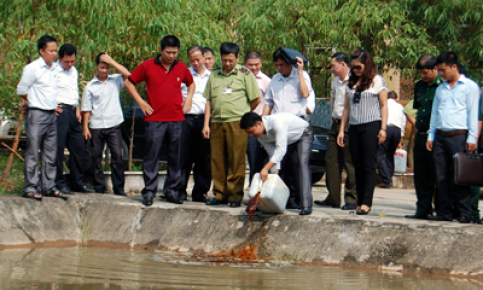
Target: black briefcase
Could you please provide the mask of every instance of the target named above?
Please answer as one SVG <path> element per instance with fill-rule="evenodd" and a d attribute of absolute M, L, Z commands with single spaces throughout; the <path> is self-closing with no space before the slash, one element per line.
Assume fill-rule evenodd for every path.
<path fill-rule="evenodd" d="M 459 185 L 470 186 L 483 186 L 483 156 L 479 154 L 475 154 L 463 152 L 458 152 L 453 156 L 454 162 L 454 179 L 455 183 Z"/>
<path fill-rule="evenodd" d="M 280 47 L 280 50 L 284 59 L 289 63 L 295 65 L 297 62 L 296 57 L 300 57 L 303 61 L 305 66 L 306 64 L 307 66 L 308 61 L 300 52 L 295 50 L 283 47 Z"/>

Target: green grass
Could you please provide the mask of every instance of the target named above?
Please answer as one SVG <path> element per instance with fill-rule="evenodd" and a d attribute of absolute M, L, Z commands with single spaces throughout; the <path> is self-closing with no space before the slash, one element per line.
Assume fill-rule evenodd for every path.
<path fill-rule="evenodd" d="M 24 185 L 24 178 L 23 169 L 24 163 L 16 157 L 14 157 L 14 160 L 9 178 L 6 181 L 4 178 L 4 174 L 8 160 L 8 156 L 0 156 L 0 169 L 2 169 L 0 175 L 0 195 L 15 194 L 21 193 Z"/>

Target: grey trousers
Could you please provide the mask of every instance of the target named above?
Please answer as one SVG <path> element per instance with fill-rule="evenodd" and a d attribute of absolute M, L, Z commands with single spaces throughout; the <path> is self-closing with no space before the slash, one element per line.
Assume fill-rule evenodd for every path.
<path fill-rule="evenodd" d="M 56 165 L 57 143 L 57 117 L 53 111 L 47 111 L 33 108 L 29 108 L 27 115 L 26 126 L 27 146 L 25 154 L 24 171 L 24 176 L 25 182 L 24 193 L 35 192 L 39 182 L 38 169 L 39 149 L 41 152 L 41 193 L 46 194 L 54 191 L 55 181 L 57 168 Z"/>
<path fill-rule="evenodd" d="M 341 190 L 342 170 L 345 168 L 347 175 L 345 185 L 344 202 L 356 205 L 357 201 L 356 187 L 355 180 L 355 171 L 350 152 L 349 145 L 349 138 L 348 129 L 345 130 L 344 141 L 345 146 L 343 148 L 337 145 L 337 141 L 340 125 L 340 121 L 333 121 L 329 136 L 328 148 L 326 155 L 326 183 L 329 194 L 326 198 L 326 202 L 332 205 L 340 206 L 341 200 Z"/>

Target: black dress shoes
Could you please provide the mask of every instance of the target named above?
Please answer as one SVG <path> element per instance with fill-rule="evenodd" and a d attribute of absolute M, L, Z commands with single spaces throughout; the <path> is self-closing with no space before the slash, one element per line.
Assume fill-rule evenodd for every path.
<path fill-rule="evenodd" d="M 113 194 L 121 196 L 123 196 L 127 197 L 127 194 L 123 191 L 121 191 Z"/>
<path fill-rule="evenodd" d="M 74 191 L 81 193 L 94 193 L 95 191 L 95 190 L 86 186 L 83 186 Z"/>
<path fill-rule="evenodd" d="M 153 198 L 151 197 L 144 197 L 143 202 L 144 205 L 147 206 L 151 206 L 153 203 Z"/>
<path fill-rule="evenodd" d="M 205 204 L 209 202 L 210 200 L 210 199 L 206 197 L 201 197 L 203 198 L 192 198 L 192 202 L 198 202 L 205 203 Z"/>
<path fill-rule="evenodd" d="M 205 203 L 208 205 L 218 205 L 222 204 L 221 200 L 220 200 L 216 198 L 212 198 L 209 202 Z"/>
<path fill-rule="evenodd" d="M 339 208 L 339 205 L 330 204 L 325 201 L 327 200 L 317 200 L 315 201 L 314 202 L 314 203 L 320 206 L 330 207 L 335 208 Z"/>
<path fill-rule="evenodd" d="M 429 216 L 428 214 L 427 218 L 428 220 L 435 221 L 447 221 L 451 222 L 453 220 L 448 218 L 447 218 L 443 216 L 437 216 L 439 215 L 433 216 Z"/>
<path fill-rule="evenodd" d="M 290 201 L 290 200 L 287 202 L 286 209 L 298 209 L 298 207 L 297 203 L 293 202 L 295 201 Z"/>
<path fill-rule="evenodd" d="M 465 216 L 458 218 L 459 223 L 470 223 L 474 220 L 473 219 L 469 217 L 463 217 Z"/>
<path fill-rule="evenodd" d="M 416 215 L 405 215 L 405 218 L 412 219 L 416 219 L 427 220 L 428 218 L 428 216 L 426 215 L 420 215 L 414 214 Z"/>
<path fill-rule="evenodd" d="M 310 207 L 306 207 L 308 208 L 303 208 L 299 214 L 302 215 L 310 215 L 312 212 L 312 208 Z"/>
<path fill-rule="evenodd" d="M 66 187 L 62 190 L 61 190 L 64 194 L 68 194 L 71 195 L 75 193 Z"/>
<path fill-rule="evenodd" d="M 233 208 L 240 207 L 241 206 L 241 202 L 237 202 L 239 201 L 235 202 L 232 202 L 228 205 Z"/>
<path fill-rule="evenodd" d="M 347 203 L 340 209 L 345 210 L 354 210 L 356 209 L 356 205 L 355 205 L 351 203 Z"/>
<path fill-rule="evenodd" d="M 180 198 L 179 194 L 174 196 L 167 196 L 167 201 L 171 203 L 178 204 L 182 204 L 183 202 Z"/>

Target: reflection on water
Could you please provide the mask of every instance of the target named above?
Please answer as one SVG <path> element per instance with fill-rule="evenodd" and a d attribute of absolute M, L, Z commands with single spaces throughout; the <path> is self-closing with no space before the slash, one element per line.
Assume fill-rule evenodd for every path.
<path fill-rule="evenodd" d="M 137 289 L 143 290 L 152 289 L 317 289 L 355 289 L 359 290 L 372 289 L 437 289 L 441 290 L 466 289 L 482 289 L 483 283 L 465 280 L 433 279 L 395 274 L 370 273 L 361 271 L 292 265 L 287 263 L 222 263 L 206 258 L 194 258 L 190 256 L 176 253 L 154 252 L 92 248 L 52 248 L 50 249 L 20 249 L 0 251 L 0 290 L 26 289 L 31 290 L 46 290 Z"/>

